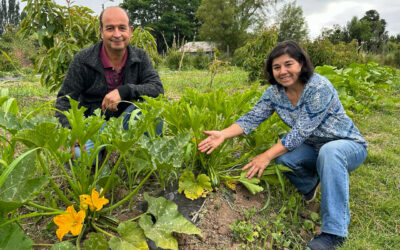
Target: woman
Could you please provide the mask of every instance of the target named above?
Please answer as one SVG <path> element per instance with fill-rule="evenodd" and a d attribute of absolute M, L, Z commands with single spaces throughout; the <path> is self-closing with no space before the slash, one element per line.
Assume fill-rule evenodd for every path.
<path fill-rule="evenodd" d="M 367 143 L 346 113 L 332 84 L 326 78 L 313 72 L 314 68 L 308 56 L 295 41 L 285 41 L 278 44 L 272 51 L 268 57 L 265 69 L 269 82 L 273 85 L 264 92 L 261 98 L 251 111 L 244 115 L 231 126 L 221 131 L 203 131 L 210 136 L 197 145 L 200 151 L 209 154 L 226 139 L 243 134 L 248 134 L 275 112 L 291 129 L 280 141 L 263 153 L 258 155 L 241 169 L 248 170 L 245 177 L 250 178 L 256 175 L 260 178 L 263 171 L 273 159 L 278 163 L 289 167 L 294 171 L 285 174 L 308 202 L 314 199 L 317 189 L 321 184 L 321 202 L 322 232 L 306 245 L 311 249 L 332 249 L 341 245 L 348 234 L 348 225 L 350 221 L 349 200 L 349 172 L 360 166 L 367 156 Z"/>

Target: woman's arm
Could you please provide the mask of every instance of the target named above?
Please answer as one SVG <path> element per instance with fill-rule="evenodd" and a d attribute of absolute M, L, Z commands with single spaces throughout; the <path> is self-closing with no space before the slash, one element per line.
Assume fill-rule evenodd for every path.
<path fill-rule="evenodd" d="M 258 155 L 252 159 L 252 161 L 243 167 L 242 170 L 244 170 L 249 169 L 245 176 L 250 179 L 255 175 L 258 173 L 257 177 L 260 178 L 264 169 L 269 165 L 270 161 L 282 155 L 287 152 L 288 152 L 288 149 L 284 147 L 280 141 L 263 153 Z"/>
<path fill-rule="evenodd" d="M 229 127 L 220 131 L 203 131 L 204 134 L 209 135 L 205 140 L 201 141 L 198 145 L 198 150 L 203 153 L 207 151 L 207 154 L 209 154 L 216 148 L 221 144 L 222 144 L 225 139 L 227 139 L 243 134 L 243 130 L 238 124 L 234 123 Z"/>

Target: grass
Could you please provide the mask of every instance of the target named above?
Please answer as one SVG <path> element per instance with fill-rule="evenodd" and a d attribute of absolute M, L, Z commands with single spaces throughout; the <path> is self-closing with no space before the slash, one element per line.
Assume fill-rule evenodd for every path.
<path fill-rule="evenodd" d="M 210 85 L 211 77 L 207 71 L 194 70 L 178 72 L 174 71 L 165 71 L 159 74 L 165 89 L 165 93 L 166 97 L 174 99 L 180 97 L 185 88 L 192 88 L 197 89 L 203 92 L 208 92 L 217 89 L 221 88 L 225 88 L 233 91 L 245 89 L 249 88 L 251 84 L 247 80 L 247 73 L 241 69 L 234 67 L 232 67 L 227 70 L 216 75 L 216 76 L 211 87 Z"/>
<path fill-rule="evenodd" d="M 381 105 L 370 110 L 369 114 L 362 116 L 356 114 L 354 121 L 369 143 L 368 156 L 364 164 L 350 175 L 350 204 L 352 217 L 349 232 L 349 238 L 341 249 L 400 249 L 400 121 L 400 96 L 399 91 L 400 82 L 394 90 L 384 93 L 385 98 L 381 100 Z M 283 193 L 280 186 L 271 186 L 271 198 L 269 207 L 263 213 L 242 218 L 243 224 L 236 224 L 234 231 L 245 239 L 249 232 L 257 231 L 259 237 L 251 242 L 244 241 L 243 247 L 250 249 L 262 249 L 265 244 L 265 239 L 273 237 L 278 246 L 283 249 L 288 243 L 291 249 L 303 249 L 307 241 L 311 239 L 320 224 L 320 218 L 316 218 L 314 213 L 318 211 L 319 201 L 315 202 L 310 205 L 305 204 L 301 197 L 286 179 L 285 184 L 285 192 Z M 247 82 L 247 73 L 237 68 L 231 68 L 227 71 L 217 74 L 213 86 L 209 86 L 211 76 L 205 71 L 193 71 L 174 72 L 166 71 L 159 73 L 165 88 L 165 95 L 172 99 L 179 98 L 185 88 L 195 88 L 205 92 L 220 88 L 224 88 L 231 91 L 238 91 L 249 88 L 252 84 Z M 21 113 L 27 113 L 46 101 L 55 99 L 55 93 L 50 93 L 36 81 L 30 82 L 9 81 L 0 83 L 1 88 L 6 87 L 10 90 L 10 96 L 17 98 Z"/>
<path fill-rule="evenodd" d="M 349 230 L 351 236 L 342 249 L 400 249 L 400 153 L 400 97 L 398 93 L 395 97 L 382 100 L 382 108 L 373 110 L 367 115 L 356 119 L 358 127 L 369 143 L 368 154 L 367 158 L 363 165 L 351 174 L 350 201 L 352 219 Z"/>
<path fill-rule="evenodd" d="M 18 81 L 16 80 L 4 81 L 0 83 L 0 88 L 8 88 L 10 97 L 16 98 L 18 103 L 19 109 L 21 113 L 25 114 L 40 106 L 42 104 L 46 102 L 51 100 L 55 100 L 56 96 L 56 93 L 50 93 L 47 88 L 41 86 L 37 78 L 33 78 L 32 81 Z"/>

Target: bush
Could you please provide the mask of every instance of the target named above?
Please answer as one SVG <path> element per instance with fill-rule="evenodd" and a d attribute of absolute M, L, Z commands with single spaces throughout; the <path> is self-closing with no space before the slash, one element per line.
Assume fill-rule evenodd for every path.
<path fill-rule="evenodd" d="M 314 66 L 318 66 L 329 65 L 341 68 L 345 67 L 355 62 L 362 62 L 362 57 L 358 53 L 357 49 L 358 45 L 356 40 L 351 41 L 353 42 L 347 43 L 340 42 L 335 45 L 330 42 L 328 38 L 320 37 L 313 41 L 314 42 L 308 41 L 304 42 L 302 45 L 304 49 L 308 54 Z"/>
<path fill-rule="evenodd" d="M 190 59 L 190 64 L 195 68 L 200 70 L 207 69 L 208 66 L 211 61 L 212 61 L 210 56 L 206 54 L 205 54 L 203 50 L 198 50 L 196 55 L 192 56 Z"/>
<path fill-rule="evenodd" d="M 165 63 L 168 68 L 172 70 L 178 70 L 181 58 L 182 58 L 182 52 L 179 52 L 181 51 L 171 49 L 168 52 L 165 59 Z M 182 69 L 186 69 L 190 68 L 190 61 L 189 57 L 187 53 L 185 53 L 182 63 Z"/>
<path fill-rule="evenodd" d="M 384 57 L 383 64 L 395 67 L 400 68 L 400 49 L 398 49 L 388 54 Z"/>
<path fill-rule="evenodd" d="M 32 66 L 31 60 L 29 59 L 35 52 L 34 37 L 29 37 L 25 38 L 18 34 L 17 30 L 10 24 L 2 35 L 0 39 L 0 49 L 6 53 L 9 58 L 8 58 L 2 53 L 0 53 L 0 71 L 13 71 L 15 70 L 14 66 L 18 68 L 22 66 L 26 67 Z"/>
<path fill-rule="evenodd" d="M 264 76 L 264 67 L 267 57 L 271 50 L 275 47 L 277 43 L 278 33 L 276 29 L 272 27 L 272 29 L 260 31 L 256 36 L 248 40 L 244 46 L 236 50 L 234 54 L 234 61 L 237 65 L 242 67 L 249 72 L 248 76 L 250 81 L 254 81 L 258 79 L 263 83 L 266 83 Z"/>
<path fill-rule="evenodd" d="M 393 56 L 394 58 L 394 64 L 396 67 L 400 67 L 400 49 L 396 50 L 398 51 L 395 51 Z"/>

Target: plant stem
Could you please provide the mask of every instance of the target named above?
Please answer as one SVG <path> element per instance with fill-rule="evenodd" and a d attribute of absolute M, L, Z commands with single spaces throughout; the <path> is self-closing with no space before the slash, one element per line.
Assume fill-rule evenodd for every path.
<path fill-rule="evenodd" d="M 248 153 L 243 154 L 241 158 L 234 162 L 224 165 L 221 165 L 217 168 L 223 169 L 233 167 L 237 165 L 247 159 L 252 152 L 253 151 L 249 151 Z"/>
<path fill-rule="evenodd" d="M 68 200 L 68 199 L 57 186 L 52 178 L 52 177 L 48 169 L 43 161 L 42 156 L 41 158 L 40 153 L 38 150 L 37 154 L 38 160 L 39 158 L 40 166 L 41 164 L 43 170 L 45 173 L 49 178 L 50 185 L 51 185 L 54 190 L 65 204 L 69 206 L 72 205 L 72 202 Z"/>
<path fill-rule="evenodd" d="M 61 212 L 62 210 L 52 208 L 43 206 L 32 202 L 28 202 L 27 205 L 32 206 L 32 207 L 46 211 L 55 212 Z"/>
<path fill-rule="evenodd" d="M 77 238 L 76 242 L 76 246 L 78 250 L 82 249 L 80 247 L 80 242 L 85 230 L 86 226 L 85 224 L 84 224 L 82 229 L 80 233 Z"/>
<path fill-rule="evenodd" d="M 100 232 L 110 237 L 115 237 L 115 236 L 105 231 L 99 227 L 93 222 L 92 221 L 92 225 L 95 230 Z"/>
<path fill-rule="evenodd" d="M 102 210 L 100 211 L 105 212 L 110 211 L 114 209 L 128 201 L 133 195 L 135 195 L 144 184 L 151 175 L 155 170 L 151 170 L 149 173 L 141 182 L 134 190 L 121 200 L 113 205 L 109 207 Z"/>
<path fill-rule="evenodd" d="M 113 168 L 111 173 L 107 180 L 107 182 L 103 190 L 100 195 L 100 197 L 104 196 L 104 195 L 108 190 L 111 184 L 111 182 L 113 179 L 116 171 L 123 157 L 121 155 L 118 160 L 114 166 L 114 168 Z"/>
<path fill-rule="evenodd" d="M 269 206 L 271 194 L 269 185 L 267 181 L 265 181 L 267 192 L 268 190 L 268 197 L 266 203 L 264 205 L 258 212 L 260 212 L 264 210 Z"/>
<path fill-rule="evenodd" d="M 39 243 L 34 243 L 33 246 L 42 246 L 47 247 L 45 246 L 51 247 L 55 245 L 53 244 Z"/>
<path fill-rule="evenodd" d="M 44 213 L 40 213 L 36 212 L 19 216 L 6 221 L 2 224 L 0 226 L 1 227 L 11 223 L 19 220 L 24 218 L 28 218 L 40 216 L 52 215 L 56 215 L 66 213 L 63 211 L 59 211 L 61 212 L 54 212 Z"/>
<path fill-rule="evenodd" d="M 110 224 L 109 222 L 105 220 L 99 220 L 101 219 L 97 220 L 97 222 L 101 223 L 101 225 L 97 225 L 96 223 L 96 225 L 101 228 L 106 228 L 111 230 L 115 232 L 118 232 L 118 229 L 115 227 L 111 225 Z M 96 222 L 92 220 L 91 224 L 92 223 L 94 223 Z"/>
<path fill-rule="evenodd" d="M 58 161 L 59 164 L 57 165 L 61 167 L 58 168 L 60 168 L 67 180 L 67 181 L 72 188 L 74 189 L 75 185 L 75 183 L 73 183 L 71 179 L 65 169 L 63 164 L 57 156 L 56 158 L 57 154 L 51 150 L 49 150 L 50 154 L 54 156 L 53 157 Z"/>
<path fill-rule="evenodd" d="M 131 219 L 127 220 L 128 221 L 134 221 L 138 219 L 147 214 L 149 213 L 147 212 L 144 213 L 139 215 Z"/>

